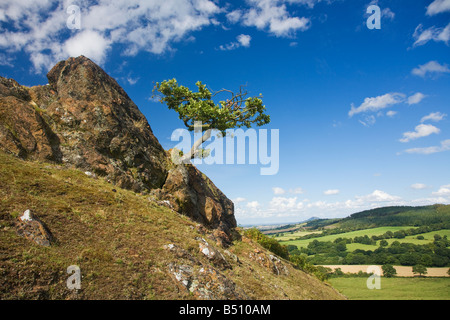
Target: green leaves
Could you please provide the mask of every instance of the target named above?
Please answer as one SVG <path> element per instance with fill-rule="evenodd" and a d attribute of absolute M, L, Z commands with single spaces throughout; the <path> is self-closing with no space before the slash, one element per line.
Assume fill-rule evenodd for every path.
<path fill-rule="evenodd" d="M 223 89 L 217 92 L 213 93 L 200 80 L 196 84 L 198 91 L 193 93 L 189 88 L 179 85 L 175 79 L 171 79 L 156 84 L 153 92 L 161 93 L 160 102 L 166 104 L 169 109 L 175 110 L 188 129 L 192 131 L 194 128 L 194 122 L 201 121 L 203 125 L 202 131 L 210 129 L 217 129 L 225 135 L 225 130 L 238 127 L 245 127 L 249 128 L 254 124 L 261 126 L 270 123 L 270 116 L 265 113 L 266 109 L 263 104 L 261 94 L 257 97 L 245 97 L 248 95 L 247 91 L 243 91 L 241 87 L 238 93 Z M 219 94 L 227 94 L 229 98 L 216 104 L 212 99 Z"/>

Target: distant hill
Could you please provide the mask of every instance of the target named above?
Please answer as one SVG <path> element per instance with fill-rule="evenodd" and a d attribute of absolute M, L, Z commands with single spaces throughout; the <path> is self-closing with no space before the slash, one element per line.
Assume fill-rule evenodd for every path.
<path fill-rule="evenodd" d="M 369 228 L 385 226 L 417 226 L 441 224 L 446 224 L 450 226 L 450 205 L 435 204 L 428 206 L 400 206 L 382 207 L 355 213 L 343 219 L 324 219 L 308 222 L 306 226 L 313 229 L 323 227 L 336 227 L 354 229 Z"/>
<path fill-rule="evenodd" d="M 319 220 L 321 219 L 317 217 L 312 217 L 308 219 L 300 222 L 299 222 L 287 224 L 265 225 L 251 226 L 248 228 L 252 227 L 256 228 L 262 232 L 263 233 L 267 235 L 273 234 L 281 232 L 292 232 L 304 228 L 305 224 L 312 221 Z"/>
<path fill-rule="evenodd" d="M 316 217 L 312 217 L 304 221 L 303 222 L 303 223 L 308 222 L 315 221 L 316 220 L 320 220 L 321 218 Z"/>

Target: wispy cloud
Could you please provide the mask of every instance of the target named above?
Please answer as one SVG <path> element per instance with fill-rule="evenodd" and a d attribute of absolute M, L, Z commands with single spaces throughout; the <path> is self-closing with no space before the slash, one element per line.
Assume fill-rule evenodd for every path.
<path fill-rule="evenodd" d="M 450 22 L 446 27 L 442 28 L 438 28 L 434 26 L 424 30 L 422 23 L 416 28 L 413 37 L 415 41 L 413 45 L 415 47 L 424 45 L 430 41 L 443 42 L 448 45 L 448 43 L 450 40 Z"/>
<path fill-rule="evenodd" d="M 450 0 L 434 0 L 427 8 L 426 14 L 430 16 L 445 12 L 449 12 L 450 10 Z"/>
<path fill-rule="evenodd" d="M 283 188 L 277 187 L 276 187 L 272 188 L 272 189 L 275 195 L 281 195 L 286 193 L 286 192 Z"/>
<path fill-rule="evenodd" d="M 440 146 L 434 146 L 419 148 L 414 148 L 408 149 L 404 151 L 405 153 L 426 155 L 448 151 L 450 150 L 450 139 L 442 141 Z"/>
<path fill-rule="evenodd" d="M 442 121 L 447 115 L 439 112 L 436 112 L 432 113 L 428 114 L 430 115 L 425 116 L 421 119 L 421 123 L 428 121 L 432 121 L 437 122 Z"/>
<path fill-rule="evenodd" d="M 409 142 L 409 141 L 428 136 L 432 134 L 438 134 L 440 133 L 440 129 L 432 125 L 426 124 L 421 124 L 417 126 L 416 125 L 415 131 L 403 133 L 403 138 L 399 140 L 400 142 L 405 143 Z"/>
<path fill-rule="evenodd" d="M 412 70 L 412 74 L 417 76 L 424 77 L 425 77 L 430 74 L 433 75 L 437 75 L 445 73 L 450 73 L 450 70 L 448 66 L 444 64 L 445 65 L 441 65 L 439 62 L 435 61 L 431 61 L 423 65 L 420 65 Z"/>
<path fill-rule="evenodd" d="M 354 104 L 351 104 L 351 109 L 348 114 L 351 117 L 356 114 L 368 112 L 375 112 L 384 109 L 393 105 L 398 104 L 404 101 L 405 95 L 400 93 L 388 93 L 383 95 L 375 97 L 371 97 L 365 98 L 363 103 L 359 107 L 355 107 Z"/>
<path fill-rule="evenodd" d="M 296 187 L 298 188 L 289 189 L 289 193 L 296 194 L 303 194 L 304 192 L 304 190 L 300 187 Z"/>
<path fill-rule="evenodd" d="M 360 123 L 366 127 L 370 127 L 376 123 L 376 119 L 375 116 L 371 115 L 370 116 L 366 116 L 362 119 L 364 120 L 358 120 Z"/>
<path fill-rule="evenodd" d="M 422 183 L 414 183 L 416 184 L 412 184 L 410 187 L 415 190 L 420 190 L 427 189 L 428 187 L 428 186 Z"/>
<path fill-rule="evenodd" d="M 330 189 L 325 191 L 324 190 L 324 195 L 336 195 L 340 193 L 340 190 L 336 189 Z"/>
<path fill-rule="evenodd" d="M 242 197 L 238 197 L 234 199 L 232 199 L 233 202 L 237 204 L 238 203 L 240 203 L 246 201 L 246 198 Z"/>
<path fill-rule="evenodd" d="M 410 105 L 417 104 L 421 102 L 421 101 L 427 96 L 419 92 L 417 92 L 417 93 L 408 97 L 407 103 Z"/>

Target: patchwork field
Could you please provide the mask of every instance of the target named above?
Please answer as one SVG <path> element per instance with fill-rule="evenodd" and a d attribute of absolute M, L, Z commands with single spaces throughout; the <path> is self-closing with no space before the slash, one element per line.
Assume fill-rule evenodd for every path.
<path fill-rule="evenodd" d="M 333 241 L 338 238 L 353 238 L 358 236 L 362 236 L 366 235 L 370 237 L 374 235 L 379 236 L 383 234 L 388 231 L 392 231 L 392 232 L 414 228 L 410 226 L 401 226 L 397 227 L 393 226 L 387 227 L 381 227 L 369 229 L 365 229 L 361 230 L 326 236 L 317 238 L 301 240 L 294 240 L 297 236 L 290 236 L 286 234 L 280 237 L 275 237 L 281 244 L 288 245 L 295 245 L 299 247 L 306 247 L 310 242 L 314 240 L 323 241 Z M 439 233 L 439 231 L 437 231 L 432 234 Z"/>
<path fill-rule="evenodd" d="M 313 233 L 313 232 L 297 232 L 291 234 L 287 233 L 275 236 L 275 237 L 282 245 L 294 245 L 300 248 L 302 247 L 306 248 L 310 242 L 314 240 L 323 241 L 333 241 L 338 238 L 353 238 L 357 236 L 362 236 L 366 235 L 370 237 L 374 235 L 378 236 L 383 234 L 388 231 L 394 232 L 400 230 L 415 228 L 411 226 L 405 226 L 395 227 L 391 226 L 389 227 L 381 227 L 361 230 L 315 238 L 302 240 L 292 240 L 298 237 Z M 394 241 L 398 241 L 402 243 L 412 243 L 417 245 L 431 243 L 434 239 L 434 235 L 438 234 L 443 237 L 446 236 L 450 239 L 450 230 L 439 230 L 419 235 L 425 238 L 422 240 L 417 239 L 418 235 L 408 236 L 402 239 L 398 239 L 394 238 L 386 240 L 390 246 Z M 379 241 L 377 241 L 377 245 L 369 245 L 358 243 L 347 244 L 347 251 L 351 252 L 358 249 L 363 250 L 373 250 L 377 249 L 379 245 Z M 314 232 L 315 233 L 321 233 L 319 232 Z"/>

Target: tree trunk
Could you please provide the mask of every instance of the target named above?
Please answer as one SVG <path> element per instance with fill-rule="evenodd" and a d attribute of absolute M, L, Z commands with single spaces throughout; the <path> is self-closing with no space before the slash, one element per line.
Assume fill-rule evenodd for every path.
<path fill-rule="evenodd" d="M 197 150 L 202 144 L 204 142 L 210 138 L 211 137 L 212 129 L 207 129 L 209 130 L 206 130 L 202 137 L 195 142 L 191 149 L 189 153 L 185 155 L 181 158 L 182 163 L 189 163 L 189 161 L 195 157 L 195 154 Z"/>

